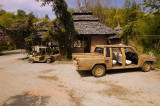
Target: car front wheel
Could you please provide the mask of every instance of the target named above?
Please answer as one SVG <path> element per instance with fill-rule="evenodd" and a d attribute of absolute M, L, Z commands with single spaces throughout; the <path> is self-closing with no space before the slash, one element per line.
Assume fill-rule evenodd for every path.
<path fill-rule="evenodd" d="M 102 65 L 96 65 L 92 70 L 92 74 L 96 77 L 100 77 L 104 76 L 105 72 L 105 67 Z"/>
<path fill-rule="evenodd" d="M 51 59 L 47 59 L 46 61 L 48 64 L 52 62 L 52 60 Z"/>
<path fill-rule="evenodd" d="M 29 63 L 34 63 L 34 60 L 33 59 L 29 59 Z"/>
<path fill-rule="evenodd" d="M 145 62 L 142 68 L 143 71 L 145 72 L 149 72 L 151 68 L 151 62 Z"/>

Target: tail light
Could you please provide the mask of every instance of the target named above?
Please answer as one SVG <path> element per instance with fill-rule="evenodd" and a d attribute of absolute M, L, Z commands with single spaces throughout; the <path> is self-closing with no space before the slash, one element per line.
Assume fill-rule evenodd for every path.
<path fill-rule="evenodd" d="M 79 64 L 79 62 L 77 58 L 77 67 Z"/>

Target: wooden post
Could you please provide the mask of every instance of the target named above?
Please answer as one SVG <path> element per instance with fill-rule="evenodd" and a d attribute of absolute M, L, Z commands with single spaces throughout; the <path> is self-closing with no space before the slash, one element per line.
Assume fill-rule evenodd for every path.
<path fill-rule="evenodd" d="M 83 35 L 82 47 L 84 48 L 84 37 Z"/>
<path fill-rule="evenodd" d="M 122 67 L 124 68 L 126 65 L 126 54 L 125 56 L 124 48 L 121 48 L 122 56 Z"/>
<path fill-rule="evenodd" d="M 83 35 L 82 43 L 83 53 L 84 51 L 84 37 Z"/>

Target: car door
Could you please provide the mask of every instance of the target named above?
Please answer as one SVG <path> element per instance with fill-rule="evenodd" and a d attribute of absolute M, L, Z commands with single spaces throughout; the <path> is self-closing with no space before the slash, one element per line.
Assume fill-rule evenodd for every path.
<path fill-rule="evenodd" d="M 126 47 L 125 49 L 124 47 L 125 59 L 125 64 L 126 62 L 125 67 L 126 68 L 138 68 L 139 66 L 139 54 L 134 48 L 130 47 Z"/>
<path fill-rule="evenodd" d="M 125 57 L 124 48 L 120 47 L 112 47 L 111 51 L 112 51 L 111 55 L 112 61 L 112 69 L 120 69 L 125 68 Z"/>
<path fill-rule="evenodd" d="M 104 48 L 104 61 L 107 67 L 105 68 L 109 69 L 112 69 L 112 57 L 111 53 L 112 55 L 112 51 L 111 47 L 108 47 Z"/>

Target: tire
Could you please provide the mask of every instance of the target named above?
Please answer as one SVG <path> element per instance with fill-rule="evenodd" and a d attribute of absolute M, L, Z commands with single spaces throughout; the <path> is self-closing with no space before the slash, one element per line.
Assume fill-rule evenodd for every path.
<path fill-rule="evenodd" d="M 53 63 L 55 61 L 55 57 L 53 57 L 52 60 Z"/>
<path fill-rule="evenodd" d="M 48 64 L 52 62 L 52 60 L 51 59 L 47 59 L 46 61 Z"/>
<path fill-rule="evenodd" d="M 151 69 L 151 62 L 145 62 L 142 67 L 142 71 L 147 72 L 149 72 Z"/>
<path fill-rule="evenodd" d="M 34 60 L 33 59 L 29 59 L 29 63 L 34 63 Z"/>
<path fill-rule="evenodd" d="M 100 77 L 104 76 L 105 72 L 105 67 L 102 65 L 96 65 L 92 70 L 92 74 L 96 77 Z"/>

